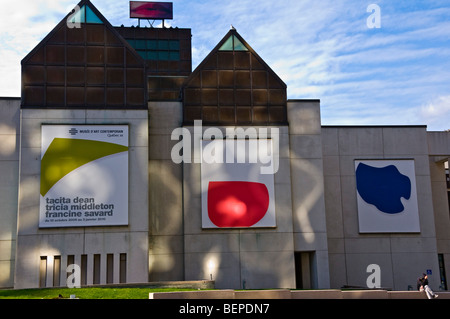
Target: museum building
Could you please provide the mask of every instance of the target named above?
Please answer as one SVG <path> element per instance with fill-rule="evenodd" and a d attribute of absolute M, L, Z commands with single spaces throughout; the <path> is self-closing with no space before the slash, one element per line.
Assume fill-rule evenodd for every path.
<path fill-rule="evenodd" d="M 196 69 L 192 71 L 191 30 L 186 28 L 112 26 L 90 1 L 82 0 L 22 61 L 22 89 L 20 98 L 0 98 L 0 288 L 65 287 L 72 271 L 78 271 L 80 286 L 171 281 L 213 280 L 216 288 L 245 289 L 272 288 L 318 289 L 350 287 L 367 287 L 372 265 L 380 267 L 380 287 L 396 290 L 414 289 L 417 277 L 427 271 L 433 290 L 448 290 L 446 274 L 450 274 L 450 185 L 448 167 L 450 152 L 450 131 L 431 132 L 424 126 L 321 126 L 320 99 L 288 99 L 286 85 L 233 27 L 229 30 Z"/>

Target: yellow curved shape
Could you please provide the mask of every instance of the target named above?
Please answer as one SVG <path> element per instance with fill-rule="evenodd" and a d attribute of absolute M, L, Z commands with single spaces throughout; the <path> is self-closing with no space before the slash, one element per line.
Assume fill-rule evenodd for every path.
<path fill-rule="evenodd" d="M 97 159 L 110 155 L 129 150 L 127 146 L 105 142 L 80 139 L 56 138 L 51 142 L 41 161 L 41 173 L 40 192 L 43 197 L 61 178 L 79 167 Z"/>

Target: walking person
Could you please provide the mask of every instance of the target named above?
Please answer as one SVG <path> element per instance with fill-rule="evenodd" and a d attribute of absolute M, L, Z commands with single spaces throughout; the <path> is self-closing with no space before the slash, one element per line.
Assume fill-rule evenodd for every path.
<path fill-rule="evenodd" d="M 429 300 L 430 299 L 438 298 L 438 295 L 434 293 L 432 289 L 429 286 L 428 282 L 428 278 L 427 274 L 423 273 L 422 275 L 423 276 L 418 279 L 417 286 L 419 291 L 425 291 L 426 294 Z"/>

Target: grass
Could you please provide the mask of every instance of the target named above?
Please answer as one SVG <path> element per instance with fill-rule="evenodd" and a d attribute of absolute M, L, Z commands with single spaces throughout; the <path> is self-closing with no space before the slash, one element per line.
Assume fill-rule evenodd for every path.
<path fill-rule="evenodd" d="M 64 298 L 68 298 L 73 295 L 80 299 L 148 299 L 150 292 L 188 291 L 193 289 L 159 288 L 161 289 L 143 288 L 96 288 L 53 288 L 33 289 L 11 290 L 0 290 L 0 299 L 54 299 L 59 297 L 60 294 Z"/>

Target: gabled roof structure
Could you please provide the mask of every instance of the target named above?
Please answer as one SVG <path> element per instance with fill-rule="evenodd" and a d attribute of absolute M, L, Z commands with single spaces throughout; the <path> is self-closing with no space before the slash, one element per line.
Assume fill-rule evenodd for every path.
<path fill-rule="evenodd" d="M 239 34 L 235 29 L 231 29 L 197 68 L 193 72 L 185 82 L 183 88 L 184 112 L 184 125 L 192 125 L 194 120 L 202 120 L 204 125 L 287 125 L 286 94 L 286 85 L 264 61 Z"/>
<path fill-rule="evenodd" d="M 136 109 L 147 108 L 146 77 L 145 62 L 95 7 L 89 0 L 83 0 L 78 3 L 76 10 L 68 14 L 22 61 L 22 108 L 103 108 Z"/>

